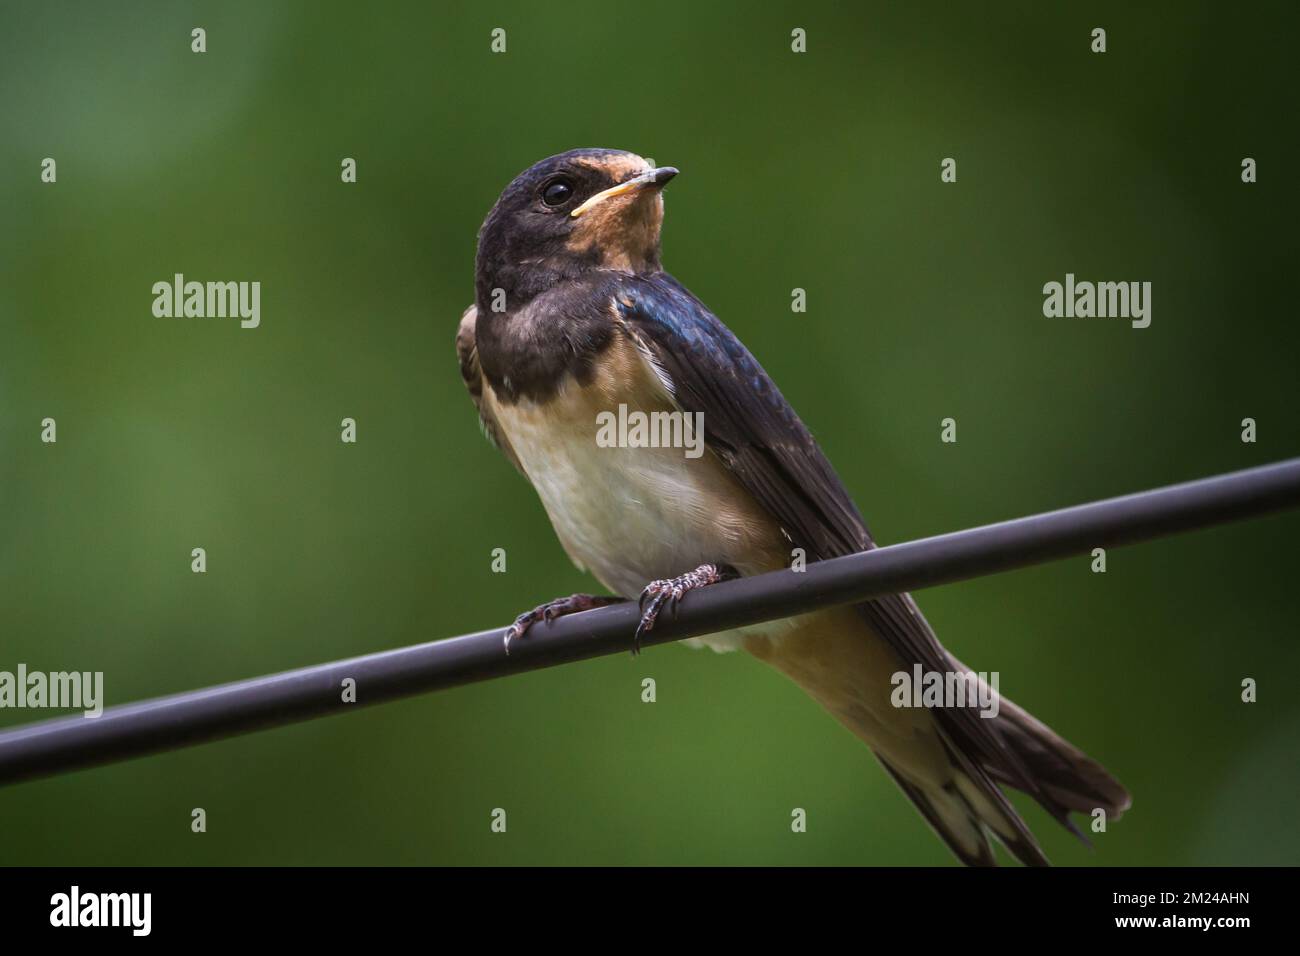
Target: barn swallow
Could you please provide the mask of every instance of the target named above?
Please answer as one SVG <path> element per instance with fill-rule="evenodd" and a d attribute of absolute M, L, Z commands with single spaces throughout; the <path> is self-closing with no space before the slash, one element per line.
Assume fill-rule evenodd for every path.
<path fill-rule="evenodd" d="M 522 172 L 500 195 L 478 235 L 475 300 L 458 325 L 457 348 L 461 371 L 487 435 L 534 487 L 568 556 L 614 594 L 576 594 L 523 613 L 503 637 L 522 640 L 535 623 L 626 599 L 643 602 L 639 634 L 652 628 L 659 612 L 716 581 L 787 567 L 796 548 L 811 562 L 876 548 L 853 501 L 811 434 L 754 357 L 716 316 L 661 266 L 662 189 L 679 172 L 623 150 L 578 149 L 545 159 Z M 995 865 L 994 837 L 1025 865 L 1048 863 L 1035 839 L 1002 790 L 1008 785 L 1032 796 L 1059 822 L 1082 838 L 1068 814 L 1102 809 L 1112 821 L 1131 804 L 1128 793 L 1104 768 L 1017 706 L 1001 697 L 992 719 L 971 706 L 897 707 L 891 697 L 897 673 L 972 674 L 943 648 L 911 596 L 904 593 L 689 642 L 724 650 L 743 649 L 787 675 L 865 743 L 955 856 L 967 865 Z M 705 452 L 692 458 L 680 448 L 597 441 L 598 422 L 613 411 L 702 415 Z"/>

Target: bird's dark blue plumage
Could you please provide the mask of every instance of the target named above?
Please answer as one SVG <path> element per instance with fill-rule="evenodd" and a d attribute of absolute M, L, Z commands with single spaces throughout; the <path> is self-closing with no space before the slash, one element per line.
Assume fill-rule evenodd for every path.
<path fill-rule="evenodd" d="M 763 368 L 736 336 L 671 275 L 662 272 L 648 276 L 620 277 L 614 296 L 620 316 L 645 344 L 673 384 L 675 400 L 684 411 L 702 412 L 707 444 L 776 518 L 793 545 L 805 549 L 813 561 L 859 551 L 870 546 L 869 534 L 853 502 L 811 434 Z"/>

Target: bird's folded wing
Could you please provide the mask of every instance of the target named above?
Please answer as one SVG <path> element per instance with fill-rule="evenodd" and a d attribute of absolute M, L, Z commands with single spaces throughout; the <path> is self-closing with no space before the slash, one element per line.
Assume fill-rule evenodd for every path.
<path fill-rule="evenodd" d="M 480 423 L 485 435 L 510 461 L 523 474 L 522 468 L 504 432 L 499 426 L 483 396 L 483 379 L 478 357 L 476 338 L 477 308 L 472 304 L 463 314 L 457 331 L 456 346 L 461 375 L 467 389 L 478 411 Z"/>
<path fill-rule="evenodd" d="M 803 548 L 813 561 L 875 548 L 863 519 L 816 441 L 761 366 L 726 326 L 671 276 L 661 273 L 649 277 L 623 277 L 613 292 L 617 313 L 658 369 L 682 411 L 702 412 L 706 443 L 753 496 L 779 523 L 793 546 Z M 858 611 L 876 634 L 889 643 L 907 670 L 919 662 L 925 671 L 953 671 L 954 663 L 909 595 L 885 596 L 859 605 Z M 1038 787 L 991 721 L 981 719 L 974 708 L 942 708 L 935 713 L 953 743 L 999 771 L 1002 778 L 1038 797 Z"/>

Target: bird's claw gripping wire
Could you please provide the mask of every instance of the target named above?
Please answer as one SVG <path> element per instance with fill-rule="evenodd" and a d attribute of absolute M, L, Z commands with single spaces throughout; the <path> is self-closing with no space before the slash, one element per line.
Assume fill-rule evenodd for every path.
<path fill-rule="evenodd" d="M 512 640 L 524 637 L 533 624 L 543 621 L 549 623 L 559 617 L 578 612 L 624 602 L 622 597 L 583 594 L 574 594 L 567 597 L 550 601 L 518 616 L 512 624 L 504 631 L 503 642 L 505 652 L 508 656 Z"/>
<path fill-rule="evenodd" d="M 705 564 L 692 571 L 673 578 L 652 580 L 642 591 L 638 601 L 642 616 L 634 635 L 633 654 L 639 653 L 643 634 L 652 630 L 661 611 L 666 607 L 671 616 L 675 618 L 678 604 L 688 592 L 738 576 L 736 571 L 727 564 Z"/>

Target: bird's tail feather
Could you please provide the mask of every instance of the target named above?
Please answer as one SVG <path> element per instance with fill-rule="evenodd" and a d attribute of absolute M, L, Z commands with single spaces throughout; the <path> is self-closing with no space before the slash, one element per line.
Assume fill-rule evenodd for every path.
<path fill-rule="evenodd" d="M 969 803 L 954 789 L 929 791 L 908 781 L 883 757 L 877 752 L 876 757 L 907 797 L 911 800 L 934 831 L 962 863 L 968 866 L 995 866 L 996 862 L 985 828 Z"/>
<path fill-rule="evenodd" d="M 1025 823 L 1003 793 L 1000 785 L 1009 785 L 1030 793 L 1063 825 L 1087 844 L 1088 840 L 1069 818 L 1071 812 L 1090 814 L 1100 807 L 1111 821 L 1119 818 L 1132 802 L 1129 793 L 1102 766 L 1008 699 L 999 699 L 998 732 L 1030 776 L 1037 791 L 1017 780 L 1002 765 L 973 761 L 959 749 L 944 742 L 953 765 L 951 778 L 941 789 L 906 780 L 879 752 L 877 758 L 961 862 L 975 867 L 996 865 L 989 836 L 994 836 L 1024 865 L 1048 865 L 1048 861 Z"/>
<path fill-rule="evenodd" d="M 860 620 L 829 611 L 803 617 L 776 641 L 765 637 L 745 644 L 750 651 L 794 680 L 873 750 L 890 775 L 959 859 L 969 865 L 994 865 L 992 837 L 1001 842 L 1016 859 L 1029 866 L 1048 863 L 1028 827 L 1002 791 L 1008 785 L 1032 796 L 1065 827 L 1087 842 L 1068 817 L 1071 812 L 1090 813 L 1100 807 L 1115 820 L 1130 804 L 1129 794 L 1105 769 L 1012 702 L 999 696 L 997 717 L 976 719 L 988 729 L 982 740 L 963 735 L 965 724 L 943 709 L 932 710 L 929 722 L 920 724 L 914 712 L 888 706 L 898 662 L 891 649 L 872 635 L 864 640 Z M 967 669 L 953 658 L 951 668 L 964 673 Z"/>
<path fill-rule="evenodd" d="M 950 778 L 941 788 L 909 781 L 877 751 L 876 756 L 905 794 L 915 805 L 933 829 L 963 864 L 970 866 L 997 866 L 990 837 L 995 836 L 1020 863 L 1029 866 L 1045 866 L 1049 863 L 1027 825 L 998 786 L 984 769 L 968 760 L 959 750 L 947 747 L 953 765 Z"/>
<path fill-rule="evenodd" d="M 1037 785 L 1039 792 L 1035 795 L 1045 808 L 1072 830 L 1067 818 L 1070 812 L 1090 814 L 1097 809 L 1104 810 L 1109 821 L 1117 819 L 1132 805 L 1129 793 L 1105 768 L 1011 701 L 1004 698 L 999 700 L 999 713 L 996 719 L 999 733 Z M 990 765 L 985 768 L 995 780 L 1014 786 L 1018 783 L 1000 767 Z"/>

